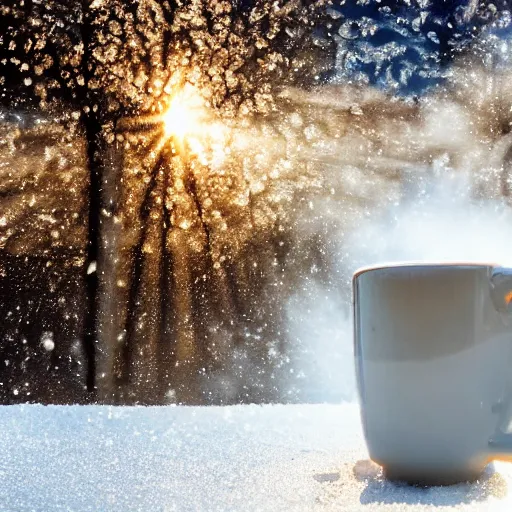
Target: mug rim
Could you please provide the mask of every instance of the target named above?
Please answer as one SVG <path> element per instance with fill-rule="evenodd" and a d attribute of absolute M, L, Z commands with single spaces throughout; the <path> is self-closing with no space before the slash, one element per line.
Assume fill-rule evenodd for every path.
<path fill-rule="evenodd" d="M 451 268 L 463 267 L 482 268 L 493 268 L 500 267 L 503 266 L 495 262 L 463 261 L 393 261 L 391 262 L 384 262 L 360 267 L 354 271 L 353 276 L 354 279 L 360 275 L 369 271 L 397 268 L 415 268 L 428 267 Z"/>

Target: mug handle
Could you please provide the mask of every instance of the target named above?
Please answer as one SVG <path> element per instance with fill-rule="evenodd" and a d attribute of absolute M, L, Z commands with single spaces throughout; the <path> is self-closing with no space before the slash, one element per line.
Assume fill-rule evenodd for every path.
<path fill-rule="evenodd" d="M 503 398 L 493 406 L 492 412 L 500 415 L 496 431 L 489 441 L 489 447 L 492 454 L 499 458 L 506 458 L 511 461 L 512 455 L 512 434 L 505 431 L 512 419 L 512 376 L 505 388 L 505 393 Z M 491 294 L 492 300 L 497 311 L 501 313 L 512 313 L 512 268 L 501 267 L 497 267 L 493 269 L 490 281 L 491 285 Z"/>

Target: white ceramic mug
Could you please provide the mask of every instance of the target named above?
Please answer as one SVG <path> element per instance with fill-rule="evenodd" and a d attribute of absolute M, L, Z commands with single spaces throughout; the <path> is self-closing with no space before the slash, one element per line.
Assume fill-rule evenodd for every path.
<path fill-rule="evenodd" d="M 476 479 L 491 460 L 512 458 L 512 434 L 507 433 L 512 399 L 512 313 L 508 310 L 512 297 L 512 270 L 490 264 L 466 263 L 408 263 L 363 268 L 356 272 L 353 279 L 354 321 L 356 370 L 364 432 L 371 459 L 382 466 L 389 479 L 428 484 L 447 484 Z"/>

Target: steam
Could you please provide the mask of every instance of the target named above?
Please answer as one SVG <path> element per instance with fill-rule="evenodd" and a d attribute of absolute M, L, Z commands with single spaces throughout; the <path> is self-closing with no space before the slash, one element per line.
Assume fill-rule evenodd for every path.
<path fill-rule="evenodd" d="M 489 163 L 489 154 L 496 154 L 505 137 L 483 152 L 468 165 L 467 160 L 460 166 L 455 168 L 448 165 L 455 155 L 461 155 L 469 149 L 478 154 L 474 137 L 452 137 L 449 150 L 426 167 L 418 163 L 409 165 L 402 174 L 398 196 L 386 196 L 386 204 L 361 211 L 350 227 L 333 232 L 329 241 L 334 247 L 333 279 L 329 285 L 311 282 L 296 293 L 288 303 L 288 317 L 290 336 L 296 341 L 295 370 L 295 390 L 304 402 L 328 402 L 353 401 L 356 397 L 353 357 L 353 335 L 350 293 L 352 273 L 359 267 L 379 263 L 407 261 L 430 262 L 481 262 L 512 266 L 512 212 L 505 198 L 496 193 L 498 174 L 504 172 L 504 160 Z M 431 138 L 427 131 L 421 132 L 426 146 L 442 147 L 442 143 L 432 126 L 433 121 L 431 113 L 427 117 Z M 451 120 L 452 134 L 469 121 L 465 115 Z M 445 123 L 441 113 L 436 123 Z M 409 141 L 402 140 L 404 147 Z M 488 114 L 488 123 L 493 121 Z"/>
<path fill-rule="evenodd" d="M 386 211 L 383 217 L 371 219 L 350 235 L 348 242 L 353 260 L 353 267 L 379 262 L 407 260 L 420 261 L 437 261 L 486 262 L 512 265 L 512 213 L 502 199 L 486 199 L 476 200 L 471 197 L 471 188 L 465 176 L 454 178 L 438 176 L 432 184 L 432 190 L 426 194 L 422 193 L 406 198 L 397 205 Z"/>
<path fill-rule="evenodd" d="M 339 263 L 336 269 L 337 275 L 346 275 L 361 266 L 385 262 L 412 261 L 438 261 L 487 262 L 512 266 L 512 212 L 501 199 L 474 200 L 467 176 L 461 174 L 456 177 L 445 174 L 433 177 L 429 186 L 404 196 L 399 202 L 377 212 L 345 236 L 339 248 Z M 346 292 L 351 283 L 347 279 L 339 282 L 339 288 L 312 284 L 297 294 L 289 301 L 288 312 L 290 335 L 296 342 L 297 355 L 295 359 L 296 389 L 301 399 L 307 402 L 320 402 L 352 401 L 356 398 L 353 362 L 351 304 Z"/>

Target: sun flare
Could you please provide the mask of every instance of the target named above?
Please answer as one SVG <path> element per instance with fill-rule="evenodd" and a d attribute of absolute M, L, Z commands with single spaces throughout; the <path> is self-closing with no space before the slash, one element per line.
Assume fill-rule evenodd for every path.
<path fill-rule="evenodd" d="M 117 128 L 121 131 L 150 134 L 155 136 L 151 153 L 155 156 L 170 150 L 173 154 L 177 154 L 186 160 L 193 159 L 205 166 L 215 168 L 223 165 L 227 156 L 231 153 L 231 149 L 234 139 L 240 138 L 238 131 L 224 121 L 216 110 L 210 104 L 198 88 L 188 83 L 182 86 L 175 87 L 174 91 L 168 96 L 161 113 L 124 118 L 118 124 Z"/>
<path fill-rule="evenodd" d="M 225 147 L 228 139 L 226 126 L 218 120 L 198 89 L 187 83 L 183 88 L 179 89 L 172 97 L 167 108 L 160 118 L 162 125 L 164 144 L 171 143 L 174 149 L 183 154 L 197 157 L 204 163 L 218 163 L 223 159 Z M 209 152 L 211 159 L 206 156 Z"/>
<path fill-rule="evenodd" d="M 192 86 L 185 86 L 182 90 L 178 91 L 171 99 L 169 106 L 162 116 L 162 122 L 164 134 L 168 139 L 176 139 L 182 143 L 187 137 L 196 136 L 201 133 L 202 127 L 207 121 L 207 109 L 204 101 L 199 92 Z"/>

